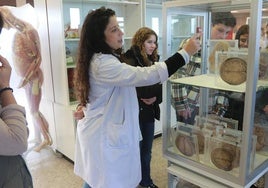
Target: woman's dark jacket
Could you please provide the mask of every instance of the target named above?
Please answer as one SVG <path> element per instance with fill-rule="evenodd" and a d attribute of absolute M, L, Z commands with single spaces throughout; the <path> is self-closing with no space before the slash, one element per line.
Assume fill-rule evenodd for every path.
<path fill-rule="evenodd" d="M 136 87 L 138 101 L 139 103 L 139 120 L 142 122 L 154 122 L 154 119 L 160 120 L 160 110 L 159 105 L 162 101 L 162 84 L 158 83 L 153 85 L 141 87 Z M 145 67 L 146 65 L 143 61 L 142 57 L 138 48 L 136 47 L 131 47 L 124 55 L 124 59 L 127 64 L 134 66 L 138 66 Z M 152 104 L 151 105 L 147 105 L 140 99 L 143 98 L 153 98 L 151 97 L 156 97 L 156 101 Z M 154 64 L 154 61 L 152 61 L 152 64 Z M 158 62 L 159 58 L 159 56 L 157 60 Z"/>

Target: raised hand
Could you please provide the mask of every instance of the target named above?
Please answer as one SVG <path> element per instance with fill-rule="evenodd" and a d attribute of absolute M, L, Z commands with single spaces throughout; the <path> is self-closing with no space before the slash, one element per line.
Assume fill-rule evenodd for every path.
<path fill-rule="evenodd" d="M 201 34 L 202 33 L 198 33 L 196 34 L 189 39 L 183 47 L 183 48 L 189 55 L 190 56 L 194 55 L 196 53 L 200 50 L 201 46 L 200 40 Z"/>
<path fill-rule="evenodd" d="M 12 69 L 10 65 L 6 59 L 2 56 L 0 54 L 0 64 L 3 64 L 0 67 L 0 88 L 9 87 L 10 81 L 11 71 Z"/>

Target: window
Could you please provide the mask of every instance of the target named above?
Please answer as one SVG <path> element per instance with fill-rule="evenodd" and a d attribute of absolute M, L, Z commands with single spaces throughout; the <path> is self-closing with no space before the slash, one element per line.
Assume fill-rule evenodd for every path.
<path fill-rule="evenodd" d="M 71 29 L 78 29 L 78 28 L 80 24 L 80 12 L 79 8 L 70 8 L 70 25 Z"/>
<path fill-rule="evenodd" d="M 159 35 L 159 18 L 157 17 L 152 17 L 152 29 L 157 33 L 155 34 Z"/>
<path fill-rule="evenodd" d="M 117 19 L 119 26 L 123 33 L 124 31 L 124 17 L 117 17 Z"/>

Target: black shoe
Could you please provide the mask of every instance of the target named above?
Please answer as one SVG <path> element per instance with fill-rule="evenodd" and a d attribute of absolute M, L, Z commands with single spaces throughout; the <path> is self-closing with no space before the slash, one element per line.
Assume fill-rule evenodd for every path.
<path fill-rule="evenodd" d="M 158 188 L 158 186 L 156 186 L 156 185 L 152 183 L 151 185 L 145 187 L 148 188 Z"/>

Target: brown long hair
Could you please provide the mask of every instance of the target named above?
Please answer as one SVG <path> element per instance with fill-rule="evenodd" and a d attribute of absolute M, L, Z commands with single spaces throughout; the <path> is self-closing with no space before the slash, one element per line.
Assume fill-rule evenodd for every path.
<path fill-rule="evenodd" d="M 78 53 L 78 57 L 75 71 L 74 76 L 74 84 L 75 88 L 76 96 L 80 104 L 84 105 L 89 102 L 89 97 L 88 99 L 90 87 L 89 78 L 89 68 L 90 62 L 92 58 L 95 53 L 113 54 L 113 50 L 110 47 L 105 41 L 105 37 L 104 32 L 109 22 L 110 17 L 115 16 L 115 11 L 108 8 L 102 7 L 90 12 L 86 17 L 82 27 L 80 38 Z"/>
<path fill-rule="evenodd" d="M 151 29 L 147 27 L 142 27 L 137 31 L 133 37 L 132 42 L 132 46 L 135 46 L 139 48 L 141 55 L 143 59 L 143 62 L 148 66 L 152 63 L 149 61 L 153 61 L 152 62 L 158 61 L 158 37 L 156 33 Z M 144 47 L 144 43 L 151 35 L 155 35 L 156 39 L 156 48 L 150 56 L 147 55 Z"/>

